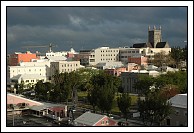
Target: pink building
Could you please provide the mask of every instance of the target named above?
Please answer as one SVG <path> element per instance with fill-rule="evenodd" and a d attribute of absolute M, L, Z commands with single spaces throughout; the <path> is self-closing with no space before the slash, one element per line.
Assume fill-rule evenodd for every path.
<path fill-rule="evenodd" d="M 127 68 L 128 73 L 129 72 L 133 70 L 140 70 L 141 69 L 139 65 L 135 63 L 128 63 Z"/>
<path fill-rule="evenodd" d="M 7 104 L 12 104 L 16 105 L 21 103 L 25 103 L 29 105 L 28 106 L 40 105 L 44 105 L 42 103 L 28 99 L 15 95 L 11 94 L 7 94 Z"/>
<path fill-rule="evenodd" d="M 131 63 L 137 63 L 135 64 L 147 66 L 147 57 L 141 56 L 137 57 L 128 57 L 128 62 Z"/>
<path fill-rule="evenodd" d="M 121 72 L 126 72 L 128 70 L 124 67 L 118 67 L 120 68 L 107 69 L 105 69 L 105 73 L 106 72 L 109 74 L 116 76 L 120 76 Z"/>
<path fill-rule="evenodd" d="M 74 53 L 72 53 L 68 52 L 67 54 L 67 58 L 73 58 L 74 57 Z"/>
<path fill-rule="evenodd" d="M 114 120 L 105 115 L 102 115 L 89 112 L 86 112 L 74 120 L 75 125 L 78 126 L 117 126 L 117 122 Z"/>

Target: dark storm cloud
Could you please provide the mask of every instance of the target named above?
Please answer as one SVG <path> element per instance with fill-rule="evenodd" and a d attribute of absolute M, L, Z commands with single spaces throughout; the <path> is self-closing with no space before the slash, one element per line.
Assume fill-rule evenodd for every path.
<path fill-rule="evenodd" d="M 116 47 L 126 45 L 130 46 L 134 43 L 143 42 L 147 42 L 147 29 L 149 25 L 152 27 L 156 25 L 157 29 L 161 24 L 162 28 L 162 32 L 163 40 L 170 43 L 176 42 L 170 46 L 175 45 L 179 42 L 183 42 L 187 37 L 187 7 L 7 7 L 7 45 L 8 51 L 13 51 L 17 47 L 19 52 L 21 46 L 33 44 L 48 44 L 52 41 L 58 45 L 58 50 L 69 49 L 72 45 L 77 51 L 81 48 L 94 48 L 98 47 L 102 45 L 107 45 L 112 47 Z"/>

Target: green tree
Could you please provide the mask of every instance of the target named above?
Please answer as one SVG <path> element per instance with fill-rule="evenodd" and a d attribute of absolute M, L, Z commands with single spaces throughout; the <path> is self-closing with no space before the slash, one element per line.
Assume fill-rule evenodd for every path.
<path fill-rule="evenodd" d="M 178 71 L 174 72 L 167 72 L 166 74 L 162 74 L 155 78 L 155 82 L 156 88 L 161 88 L 169 84 L 172 85 L 176 85 L 179 92 L 182 93 L 187 93 L 187 72 L 183 71 Z"/>
<path fill-rule="evenodd" d="M 22 79 L 21 83 L 19 83 L 16 89 L 16 90 L 18 93 L 19 94 L 20 94 L 24 91 L 25 85 L 23 80 Z"/>
<path fill-rule="evenodd" d="M 42 80 L 41 80 L 37 82 L 35 86 L 35 92 L 36 98 L 40 99 L 44 99 L 46 94 L 45 88 L 44 84 Z"/>
<path fill-rule="evenodd" d="M 174 59 L 169 55 L 171 54 L 165 54 L 165 52 L 163 51 L 159 53 L 156 53 L 153 57 L 153 59 L 149 59 L 148 61 L 149 63 L 153 63 L 155 65 L 159 67 L 164 65 L 168 65 L 166 66 L 174 64 Z"/>
<path fill-rule="evenodd" d="M 111 110 L 113 106 L 114 96 L 115 92 L 116 84 L 112 83 L 114 82 L 114 80 L 113 76 L 108 74 L 103 71 L 100 71 L 97 75 L 93 75 L 90 82 L 91 82 L 92 87 L 88 92 L 88 100 L 93 107 L 94 109 L 97 106 L 102 112 L 106 111 L 107 113 Z"/>
<path fill-rule="evenodd" d="M 138 94 L 143 95 L 147 95 L 150 91 L 150 87 L 154 85 L 154 78 L 148 75 L 139 75 L 138 77 L 138 81 L 134 84 L 134 88 L 138 90 L 139 90 L 140 93 Z"/>
<path fill-rule="evenodd" d="M 111 111 L 111 110 L 113 106 L 114 98 L 115 95 L 114 90 L 110 85 L 105 86 L 107 85 L 104 86 L 99 89 L 100 90 L 98 99 L 98 103 L 97 104 L 100 110 L 104 113 L 105 110 L 107 114 L 108 113 Z"/>
<path fill-rule="evenodd" d="M 127 122 L 128 114 L 130 112 L 131 102 L 131 98 L 129 94 L 130 93 L 122 93 L 122 96 L 118 97 L 117 100 L 118 106 L 120 110 L 123 114 L 126 119 Z"/>
<path fill-rule="evenodd" d="M 152 126 L 153 124 L 154 123 L 160 126 L 162 121 L 171 113 L 171 108 L 170 103 L 167 102 L 167 99 L 161 96 L 158 89 L 157 89 L 152 92 L 148 93 L 150 94 L 145 97 L 145 100 L 139 100 L 138 103 L 138 110 L 140 113 L 140 117 L 142 120 L 144 124 L 144 125 L 148 126 Z"/>
<path fill-rule="evenodd" d="M 176 67 L 176 68 L 180 68 L 180 61 L 185 61 L 187 58 L 187 49 L 186 48 L 174 47 L 172 48 L 171 49 L 170 56 L 174 59 Z"/>

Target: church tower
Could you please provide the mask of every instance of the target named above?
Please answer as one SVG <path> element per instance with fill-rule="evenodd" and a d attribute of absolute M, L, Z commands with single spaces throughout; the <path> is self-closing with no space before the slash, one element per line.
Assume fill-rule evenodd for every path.
<path fill-rule="evenodd" d="M 154 26 L 152 31 L 150 28 L 150 25 L 148 28 L 148 42 L 153 46 L 151 47 L 156 48 L 156 44 L 159 42 L 162 42 L 161 27 L 160 25 L 159 29 L 155 29 L 157 28 Z"/>

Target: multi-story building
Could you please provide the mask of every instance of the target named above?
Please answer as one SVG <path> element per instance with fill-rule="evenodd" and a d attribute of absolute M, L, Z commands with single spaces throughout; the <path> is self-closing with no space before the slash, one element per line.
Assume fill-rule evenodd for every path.
<path fill-rule="evenodd" d="M 120 61 L 128 63 L 128 58 L 135 57 L 139 56 L 152 57 L 157 53 L 159 53 L 163 51 L 164 51 L 165 54 L 169 54 L 170 51 L 171 53 L 171 48 L 152 48 L 147 47 L 143 48 L 120 48 L 119 53 L 119 59 Z"/>
<path fill-rule="evenodd" d="M 75 71 L 81 67 L 80 65 L 80 61 L 58 61 L 56 62 L 51 62 L 50 67 L 51 77 L 51 79 L 53 75 L 57 73 L 56 72 L 62 73 L 66 72 L 70 72 Z"/>
<path fill-rule="evenodd" d="M 15 54 L 10 54 L 9 57 L 8 62 L 9 60 L 8 65 L 11 66 L 15 66 L 19 65 L 20 62 L 29 62 L 33 59 L 37 59 L 37 58 L 36 54 L 34 54 L 29 51 L 28 51 L 25 53 L 15 52 Z"/>
<path fill-rule="evenodd" d="M 8 84 L 13 82 L 17 83 L 21 83 L 21 81 L 24 81 L 26 85 L 32 81 L 33 84 L 37 83 L 36 82 L 36 81 L 44 79 L 42 80 L 45 81 L 49 81 L 50 75 L 47 75 L 50 73 L 47 73 L 47 67 L 45 66 L 8 66 L 7 78 L 8 78 L 7 80 Z M 27 79 L 27 83 L 26 81 Z"/>
<path fill-rule="evenodd" d="M 119 61 L 119 48 L 113 48 L 105 47 L 101 47 L 96 49 L 90 50 L 81 50 L 80 53 L 80 63 L 83 65 L 87 65 L 94 66 L 99 63 L 104 62 L 112 62 Z"/>

